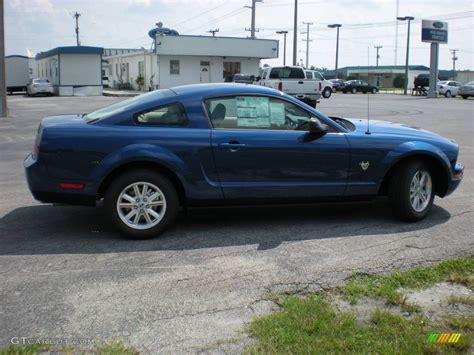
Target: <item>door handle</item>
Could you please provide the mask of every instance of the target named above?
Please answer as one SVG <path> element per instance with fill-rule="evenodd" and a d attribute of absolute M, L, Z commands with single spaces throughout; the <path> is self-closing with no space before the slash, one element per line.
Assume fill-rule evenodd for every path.
<path fill-rule="evenodd" d="M 247 145 L 236 142 L 229 142 L 227 143 L 222 143 L 218 144 L 218 147 L 221 149 L 228 149 L 232 151 L 236 151 L 245 147 Z"/>
<path fill-rule="evenodd" d="M 298 84 L 304 84 L 304 82 L 302 81 L 298 81 Z"/>

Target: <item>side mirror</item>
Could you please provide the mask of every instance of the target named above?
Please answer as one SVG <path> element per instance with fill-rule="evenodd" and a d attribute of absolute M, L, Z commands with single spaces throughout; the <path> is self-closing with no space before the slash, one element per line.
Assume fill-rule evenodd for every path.
<path fill-rule="evenodd" d="M 328 130 L 328 126 L 325 124 L 321 123 L 318 119 L 314 118 L 312 118 L 309 122 L 309 133 L 312 135 L 316 135 L 321 136 L 325 134 Z"/>

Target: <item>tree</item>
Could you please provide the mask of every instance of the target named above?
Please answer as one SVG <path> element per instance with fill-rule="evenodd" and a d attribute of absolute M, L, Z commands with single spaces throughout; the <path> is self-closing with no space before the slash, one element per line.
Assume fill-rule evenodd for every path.
<path fill-rule="evenodd" d="M 398 88 L 404 88 L 404 86 L 405 80 L 403 75 L 399 75 L 395 77 L 393 81 L 393 87 Z"/>
<path fill-rule="evenodd" d="M 135 83 L 136 83 L 138 87 L 138 91 L 139 90 L 141 91 L 144 86 L 145 81 L 143 76 L 141 75 L 140 75 L 136 78 Z"/>

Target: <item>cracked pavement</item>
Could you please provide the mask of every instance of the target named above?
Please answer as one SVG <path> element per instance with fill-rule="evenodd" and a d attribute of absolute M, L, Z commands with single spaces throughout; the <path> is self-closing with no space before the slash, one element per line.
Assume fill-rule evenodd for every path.
<path fill-rule="evenodd" d="M 378 94 L 370 96 L 371 118 L 396 121 L 416 125 L 456 140 L 461 145 L 460 161 L 466 165 L 464 181 L 454 194 L 444 199 L 436 198 L 432 213 L 423 221 L 411 225 L 393 220 L 384 198 L 368 203 L 194 209 L 181 215 L 173 228 L 160 238 L 146 241 L 130 241 L 121 238 L 105 223 L 100 208 L 44 206 L 32 200 L 23 174 L 22 160 L 31 149 L 38 124 L 43 115 L 89 111 L 120 99 L 103 97 L 81 98 L 27 98 L 20 96 L 9 97 L 10 117 L 0 119 L 0 184 L 2 191 L 0 210 L 0 325 L 0 345 L 9 345 L 11 337 L 96 339 L 100 341 L 119 339 L 145 353 L 185 353 L 225 351 L 215 344 L 226 339 L 241 339 L 231 352 L 238 351 L 245 342 L 245 324 L 255 317 L 277 309 L 265 296 L 275 292 L 302 294 L 336 286 L 353 272 L 380 273 L 438 262 L 444 259 L 472 254 L 474 250 L 473 232 L 473 170 L 474 100 L 450 99 L 431 99 Z M 367 97 L 363 95 L 337 95 L 322 101 L 319 109 L 328 114 L 366 118 Z"/>

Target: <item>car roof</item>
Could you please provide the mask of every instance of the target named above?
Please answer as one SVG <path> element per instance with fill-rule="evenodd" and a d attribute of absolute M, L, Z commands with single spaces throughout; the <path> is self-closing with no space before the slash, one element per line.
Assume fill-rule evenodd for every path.
<path fill-rule="evenodd" d="M 277 90 L 257 85 L 233 83 L 211 83 L 207 84 L 196 84 L 180 86 L 169 88 L 178 95 L 187 95 L 204 97 L 207 96 L 237 94 L 256 94 L 277 95 L 279 96 L 284 94 Z"/>

